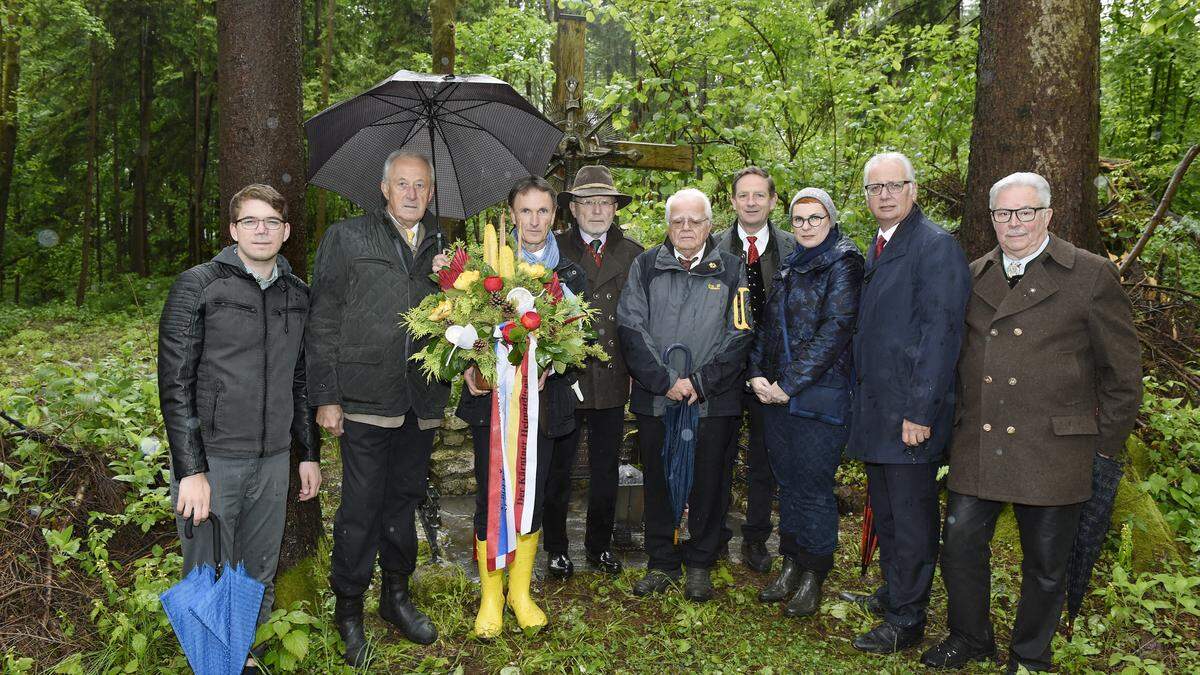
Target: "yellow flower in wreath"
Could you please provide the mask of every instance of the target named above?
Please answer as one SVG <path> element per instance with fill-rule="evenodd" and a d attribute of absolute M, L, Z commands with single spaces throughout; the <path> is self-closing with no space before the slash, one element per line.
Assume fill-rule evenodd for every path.
<path fill-rule="evenodd" d="M 454 282 L 454 288 L 461 291 L 465 291 L 473 284 L 481 278 L 481 272 L 474 270 L 467 270 L 462 272 Z"/>
<path fill-rule="evenodd" d="M 443 300 L 429 313 L 429 319 L 432 321 L 441 321 L 450 316 L 453 308 L 453 302 L 448 298 Z"/>
<path fill-rule="evenodd" d="M 521 273 L 539 280 L 545 275 L 546 269 L 542 264 L 531 264 L 522 262 L 517 265 L 518 269 Z"/>

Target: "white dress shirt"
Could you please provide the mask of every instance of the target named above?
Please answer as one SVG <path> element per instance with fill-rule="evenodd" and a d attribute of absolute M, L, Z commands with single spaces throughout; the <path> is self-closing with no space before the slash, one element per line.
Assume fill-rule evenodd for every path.
<path fill-rule="evenodd" d="M 737 233 L 743 245 L 743 251 L 747 259 L 749 259 L 749 250 L 751 245 L 747 238 L 753 235 L 756 239 L 754 244 L 761 259 L 765 254 L 770 234 L 770 230 L 768 225 L 764 223 L 760 230 L 752 234 L 748 233 L 740 223 L 737 226 Z"/>

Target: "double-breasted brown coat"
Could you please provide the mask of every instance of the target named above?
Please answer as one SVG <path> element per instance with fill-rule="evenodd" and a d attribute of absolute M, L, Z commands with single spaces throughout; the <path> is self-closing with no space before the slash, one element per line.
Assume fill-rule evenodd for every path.
<path fill-rule="evenodd" d="M 628 402 L 630 382 L 628 370 L 622 354 L 616 320 L 617 306 L 633 260 L 644 250 L 641 245 L 626 237 L 618 225 L 613 224 L 607 232 L 602 253 L 601 264 L 597 266 L 589 248 L 585 245 L 576 225 L 558 236 L 560 252 L 583 268 L 587 276 L 589 290 L 584 299 L 598 311 L 592 326 L 596 332 L 598 341 L 610 358 L 606 363 L 590 358 L 579 378 L 579 384 L 584 398 L 577 408 L 586 409 L 600 409 L 624 406 Z"/>
<path fill-rule="evenodd" d="M 966 312 L 966 331 L 958 365 L 958 405 L 950 452 L 949 489 L 985 499 L 1029 505 L 1050 506 L 1077 503 L 1091 498 L 1093 454 L 1120 455 L 1139 408 L 1142 396 L 1140 351 L 1129 302 L 1113 263 L 1052 235 L 1045 252 L 1026 266 L 1024 275 L 1013 289 L 1008 287 L 999 247 L 970 264 L 974 286 Z"/>

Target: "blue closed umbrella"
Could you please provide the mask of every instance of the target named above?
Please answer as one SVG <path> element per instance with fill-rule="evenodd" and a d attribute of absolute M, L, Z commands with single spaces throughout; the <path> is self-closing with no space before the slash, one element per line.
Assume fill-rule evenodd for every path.
<path fill-rule="evenodd" d="M 234 675 L 241 673 L 254 638 L 264 589 L 264 585 L 247 574 L 242 563 L 222 573 L 220 522 L 216 515 L 210 513 L 214 545 L 214 565 L 203 564 L 196 567 L 181 581 L 161 594 L 160 600 L 193 671 L 198 675 Z M 193 521 L 189 518 L 185 523 L 185 538 L 193 538 Z"/>
<path fill-rule="evenodd" d="M 680 520 L 693 483 L 694 459 L 699 413 L 699 408 L 684 400 L 674 404 L 668 403 L 664 416 L 665 434 L 661 452 L 676 527 L 675 540 L 678 544 Z M 692 368 L 692 355 L 689 348 L 682 344 L 674 343 L 663 352 L 663 362 L 668 364 L 670 355 L 675 350 L 683 351 L 685 360 L 683 374 L 690 375 Z"/>

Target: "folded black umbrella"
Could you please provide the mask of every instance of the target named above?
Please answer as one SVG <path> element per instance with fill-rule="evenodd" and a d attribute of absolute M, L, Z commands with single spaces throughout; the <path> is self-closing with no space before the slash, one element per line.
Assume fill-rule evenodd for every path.
<path fill-rule="evenodd" d="M 1123 471 L 1120 463 L 1097 454 L 1094 459 L 1092 497 L 1083 505 L 1076 534 L 1067 565 L 1067 589 L 1068 631 L 1072 630 L 1074 620 L 1078 614 L 1089 586 L 1093 569 L 1109 530 L 1114 505 Z"/>
<path fill-rule="evenodd" d="M 463 220 L 504 199 L 517 178 L 542 174 L 564 133 L 505 82 L 488 76 L 429 75 L 402 70 L 358 96 L 331 106 L 304 123 L 309 149 L 307 176 L 311 183 L 339 193 L 368 211 L 382 206 L 380 183 L 384 161 L 393 150 L 408 150 L 429 157 L 434 165 L 436 190 L 429 210 L 436 216 Z"/>

